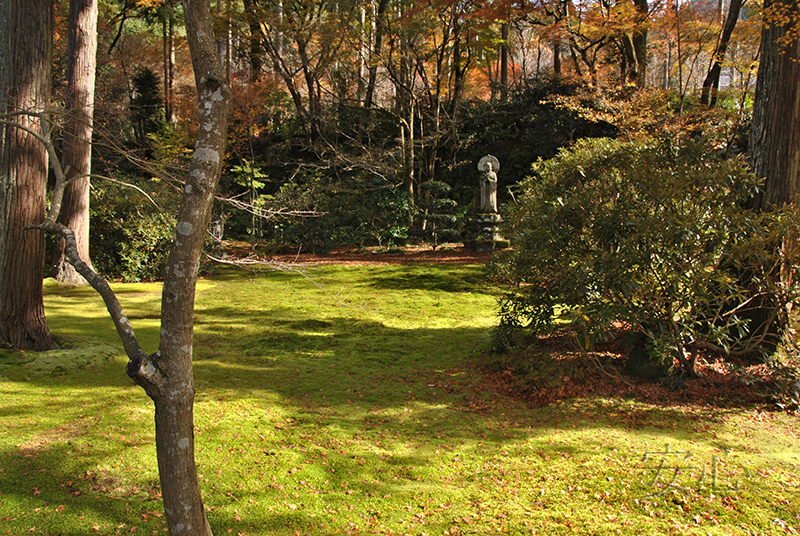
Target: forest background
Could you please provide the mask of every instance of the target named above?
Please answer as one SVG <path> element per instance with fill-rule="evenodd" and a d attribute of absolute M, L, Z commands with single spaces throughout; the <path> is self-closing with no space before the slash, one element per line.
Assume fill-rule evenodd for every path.
<path fill-rule="evenodd" d="M 460 241 L 477 235 L 477 159 L 490 152 L 501 161 L 499 205 L 513 201 L 514 188 L 538 158 L 552 158 L 558 149 L 586 136 L 618 136 L 633 140 L 666 129 L 698 135 L 701 130 L 735 153 L 746 150 L 760 40 L 761 8 L 757 2 L 687 2 L 611 2 L 607 1 L 507 3 L 276 2 L 218 2 L 214 8 L 218 50 L 232 90 L 229 142 L 214 215 L 218 238 L 243 239 L 272 251 L 289 246 L 319 253 L 339 246 L 400 245 L 410 240 Z M 110 181 L 93 181 L 90 235 L 91 260 L 102 274 L 131 281 L 160 277 L 169 247 L 177 197 L 174 185 L 188 161 L 196 129 L 193 82 L 179 2 L 100 2 L 93 173 L 138 186 L 139 191 Z M 55 22 L 54 103 L 64 102 L 68 12 L 62 1 Z"/>

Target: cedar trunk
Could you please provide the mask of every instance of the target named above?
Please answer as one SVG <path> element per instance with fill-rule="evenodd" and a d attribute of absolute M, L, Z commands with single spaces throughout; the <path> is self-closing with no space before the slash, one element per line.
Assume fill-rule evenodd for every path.
<path fill-rule="evenodd" d="M 0 342 L 20 349 L 47 350 L 56 347 L 46 322 L 43 305 L 42 280 L 44 265 L 44 239 L 43 234 L 27 228 L 41 223 L 44 218 L 48 158 L 46 150 L 37 139 L 20 129 L 5 126 L 0 160 L 0 240 L 4 245 L 0 250 Z M 19 2 L 4 0 L 1 8 L 7 33 L 1 37 L 5 50 L 0 50 L 3 78 L 0 82 L 5 112 L 30 111 L 44 111 L 49 104 L 52 37 L 53 3 L 47 0 L 30 0 Z M 39 120 L 26 114 L 15 118 L 19 123 L 36 131 L 40 131 Z"/>
<path fill-rule="evenodd" d="M 762 34 L 758 75 L 749 147 L 749 157 L 754 174 L 766 180 L 761 195 L 756 201 L 759 207 L 765 210 L 793 202 L 800 189 L 800 39 L 781 44 L 780 40 L 786 38 L 789 28 L 773 24 L 765 24 Z M 781 5 L 800 18 L 800 9 L 795 0 L 765 0 L 764 5 L 765 10 L 774 5 Z"/>
<path fill-rule="evenodd" d="M 90 180 L 88 176 L 91 172 L 93 115 L 94 104 L 97 42 L 97 23 L 98 11 L 97 0 L 71 0 L 69 19 L 68 67 L 67 71 L 68 87 L 66 103 L 66 120 L 61 162 L 68 179 L 73 180 L 65 189 L 59 222 L 71 229 L 75 235 L 79 256 L 91 266 L 89 254 L 89 220 Z M 52 274 L 58 281 L 71 284 L 86 284 L 86 280 L 77 272 L 64 255 L 64 240 L 58 238 Z"/>
<path fill-rule="evenodd" d="M 752 207 L 767 211 L 794 202 L 800 190 L 800 41 L 786 39 L 791 34 L 788 27 L 765 23 L 762 32 L 759 67 L 749 145 L 749 161 L 756 176 L 765 180 L 764 184 L 758 195 L 751 200 Z M 758 308 L 749 314 L 751 330 L 763 329 L 777 335 L 785 331 L 781 323 L 787 321 L 774 313 L 779 302 L 774 297 L 763 297 L 758 303 Z M 795 0 L 765 0 L 764 5 L 765 12 L 774 6 L 783 7 L 799 21 L 800 9 Z M 741 276 L 745 282 L 751 275 L 746 273 Z M 781 244 L 773 244 L 772 247 L 779 248 Z"/>

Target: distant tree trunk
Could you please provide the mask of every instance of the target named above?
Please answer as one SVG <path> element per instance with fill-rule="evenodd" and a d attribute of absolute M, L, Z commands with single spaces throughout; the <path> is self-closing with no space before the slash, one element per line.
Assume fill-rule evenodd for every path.
<path fill-rule="evenodd" d="M 379 60 L 383 45 L 383 38 L 386 31 L 386 25 L 383 17 L 389 4 L 388 0 L 380 0 L 373 14 L 373 23 L 375 26 L 375 33 L 369 58 L 367 65 L 368 78 L 365 91 L 360 129 L 362 139 L 364 139 L 368 130 L 370 118 L 370 110 L 374 103 L 374 95 L 377 82 L 377 76 Z"/>
<path fill-rule="evenodd" d="M 448 111 L 451 121 L 455 121 L 458 111 L 459 104 L 464 92 L 466 74 L 470 67 L 471 60 L 469 56 L 469 43 L 466 44 L 467 54 L 467 58 L 462 58 L 462 45 L 468 38 L 469 32 L 464 30 L 462 23 L 456 17 L 453 33 L 452 66 L 452 89 L 449 94 Z"/>
<path fill-rule="evenodd" d="M 647 61 L 647 44 L 648 34 L 646 25 L 649 17 L 648 0 L 633 0 L 639 14 L 636 26 L 632 33 L 622 35 L 622 79 L 624 83 L 634 83 L 639 88 L 645 87 L 646 83 Z"/>
<path fill-rule="evenodd" d="M 634 32 L 632 36 L 632 43 L 635 56 L 636 66 L 636 86 L 643 89 L 646 85 L 646 80 L 648 57 L 647 45 L 648 39 L 647 23 L 649 18 L 649 8 L 647 0 L 633 0 L 639 13 L 639 19 L 640 23 L 638 27 Z"/>
<path fill-rule="evenodd" d="M 174 119 L 174 70 L 175 58 L 174 35 L 174 6 L 172 0 L 169 0 L 163 4 L 163 59 L 164 81 L 164 100 L 165 122 L 172 123 Z"/>
<path fill-rule="evenodd" d="M 561 41 L 559 37 L 555 37 L 552 42 L 553 56 L 553 72 L 554 76 L 559 77 L 562 73 L 561 50 Z"/>
<path fill-rule="evenodd" d="M 250 33 L 249 44 L 250 78 L 250 82 L 256 82 L 259 78 L 263 69 L 263 62 L 264 48 L 262 42 L 262 35 L 259 24 L 258 0 L 244 0 L 245 13 Z"/>
<path fill-rule="evenodd" d="M 766 181 L 756 204 L 764 209 L 793 202 L 800 191 L 800 42 L 796 35 L 782 46 L 780 40 L 790 37 L 789 28 L 773 24 L 765 24 L 762 31 L 759 66 L 749 146 L 749 159 L 754 173 Z M 765 10 L 774 5 L 785 9 L 800 21 L 800 8 L 795 0 L 765 0 L 764 5 Z"/>
<path fill-rule="evenodd" d="M 730 0 L 729 10 L 717 45 L 713 55 L 713 64 L 706 77 L 703 83 L 700 103 L 711 107 L 715 107 L 718 96 L 719 80 L 722 66 L 732 33 L 738 20 L 741 7 L 745 0 Z"/>
<path fill-rule="evenodd" d="M 44 265 L 44 238 L 42 234 L 25 228 L 39 224 L 44 220 L 48 157 L 40 141 L 20 129 L 5 126 L 0 157 L 0 240 L 4 247 L 0 248 L 0 342 L 20 349 L 43 350 L 55 348 L 44 314 L 42 284 Z M 4 112 L 27 111 L 41 112 L 49 107 L 52 43 L 53 2 L 49 0 L 29 0 L 22 2 L 2 0 L 0 4 L 0 16 L 6 18 L 7 32 L 0 36 L 4 50 L 0 50 L 0 63 L 7 63 L 0 71 L 6 79 L 0 81 L 0 98 L 5 100 Z M 15 121 L 35 131 L 40 131 L 40 121 L 29 116 L 18 116 Z"/>
<path fill-rule="evenodd" d="M 509 34 L 509 23 L 504 21 L 501 25 L 501 38 L 500 61 L 500 96 L 501 100 L 506 100 L 508 95 L 508 78 L 509 48 L 508 44 Z"/>
<path fill-rule="evenodd" d="M 75 233 L 79 255 L 91 266 L 89 254 L 89 223 L 90 179 L 86 176 L 91 172 L 93 115 L 94 105 L 97 40 L 97 23 L 98 11 L 97 0 L 70 0 L 67 77 L 68 83 L 66 103 L 66 117 L 61 161 L 68 178 L 73 180 L 65 190 L 59 221 Z M 60 282 L 83 285 L 87 282 L 74 268 L 65 257 L 63 239 L 58 238 L 52 274 Z"/>

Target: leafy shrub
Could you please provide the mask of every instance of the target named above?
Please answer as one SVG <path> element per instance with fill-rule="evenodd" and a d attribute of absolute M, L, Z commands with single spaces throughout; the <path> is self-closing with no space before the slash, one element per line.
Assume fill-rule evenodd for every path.
<path fill-rule="evenodd" d="M 141 67 L 135 72 L 131 81 L 133 88 L 130 109 L 134 133 L 137 143 L 141 146 L 145 145 L 148 135 L 158 132 L 163 125 L 161 91 L 158 77 L 153 70 L 147 67 Z"/>
<path fill-rule="evenodd" d="M 153 280 L 163 277 L 174 229 L 177 200 L 173 190 L 159 181 L 151 180 L 141 185 L 150 190 L 151 198 L 157 199 L 163 211 L 156 207 L 138 190 L 113 183 L 99 181 L 93 185 L 91 206 L 90 255 L 95 268 L 105 277 L 127 281 Z"/>
<path fill-rule="evenodd" d="M 676 142 L 667 139 L 633 142 L 598 139 L 581 141 L 552 160 L 535 164 L 534 175 L 522 182 L 518 205 L 508 206 L 504 234 L 512 240 L 514 250 L 501 255 L 492 268 L 495 274 L 519 285 L 500 300 L 500 323 L 494 333 L 495 350 L 504 350 L 528 336 L 553 329 L 557 323 L 570 325 L 585 348 L 616 335 L 621 329 L 646 335 L 649 354 L 670 364 L 676 356 L 687 373 L 693 374 L 698 351 L 709 351 L 724 355 L 743 355 L 770 351 L 779 335 L 768 330 L 776 322 L 785 326 L 784 307 L 798 296 L 798 286 L 787 276 L 797 265 L 797 241 L 783 238 L 797 236 L 798 220 L 791 210 L 762 213 L 745 207 L 760 185 L 740 158 L 724 159 L 702 143 Z M 759 311 L 766 312 L 766 322 L 757 320 Z"/>
<path fill-rule="evenodd" d="M 305 249 L 317 252 L 327 252 L 338 246 L 363 246 L 367 244 L 390 245 L 406 241 L 408 230 L 409 203 L 407 194 L 378 176 L 366 177 L 356 176 L 337 181 L 322 177 L 307 178 L 302 184 L 286 184 L 275 198 L 277 206 L 303 211 L 315 211 L 319 216 L 291 218 L 280 224 L 281 241 L 302 245 Z"/>
<path fill-rule="evenodd" d="M 436 249 L 441 242 L 451 242 L 460 240 L 460 232 L 455 228 L 458 217 L 454 212 L 457 207 L 457 202 L 447 196 L 452 189 L 447 183 L 432 180 L 424 182 L 420 185 L 421 197 L 416 206 L 416 214 L 419 224 L 414 234 L 425 239 Z"/>

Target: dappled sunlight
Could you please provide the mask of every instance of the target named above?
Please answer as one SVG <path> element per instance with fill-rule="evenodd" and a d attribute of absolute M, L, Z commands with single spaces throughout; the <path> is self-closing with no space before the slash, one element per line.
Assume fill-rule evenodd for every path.
<path fill-rule="evenodd" d="M 758 511 L 786 520 L 800 512 L 780 500 L 796 488 L 798 424 L 789 416 L 761 412 L 759 406 L 699 404 L 634 395 L 628 386 L 618 392 L 577 390 L 541 403 L 528 397 L 511 375 L 484 367 L 498 290 L 475 291 L 481 279 L 468 267 L 449 288 L 428 287 L 421 267 L 397 267 L 393 285 L 391 268 L 344 268 L 325 266 L 315 271 L 316 281 L 328 288 L 343 288 L 353 303 L 382 303 L 380 309 L 343 305 L 301 276 L 279 273 L 227 272 L 198 291 L 194 348 L 196 459 L 209 520 L 216 533 L 279 535 L 355 533 L 402 534 L 467 534 L 474 531 L 559 530 L 590 526 L 598 533 L 612 533 L 619 527 L 661 534 L 677 533 L 672 526 L 695 527 L 695 512 L 707 512 L 729 526 L 743 522 L 739 512 L 746 502 L 758 502 Z M 9 365 L 0 371 L 11 379 L 0 383 L 0 447 L 10 464 L 0 474 L 6 500 L 54 515 L 59 504 L 72 509 L 66 534 L 116 531 L 162 534 L 153 431 L 153 403 L 126 377 L 121 351 L 106 361 L 65 370 Z M 102 304 L 88 303 L 82 292 L 48 289 L 49 319 L 56 333 L 82 321 L 83 336 L 104 323 Z M 663 493 L 679 493 L 655 477 L 651 461 L 689 452 L 693 461 L 680 483 L 680 502 L 665 501 Z M 159 293 L 129 293 L 133 324 L 157 341 Z M 738 493 L 723 495 L 701 479 L 714 462 L 721 486 L 744 485 Z M 574 366 L 569 368 L 576 384 L 597 371 Z M 7 494 L 11 479 L 24 483 Z"/>

